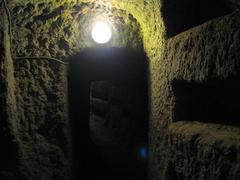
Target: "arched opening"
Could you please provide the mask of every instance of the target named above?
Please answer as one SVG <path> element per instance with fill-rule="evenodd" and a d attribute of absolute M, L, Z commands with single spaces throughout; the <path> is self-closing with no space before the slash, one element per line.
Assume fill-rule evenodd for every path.
<path fill-rule="evenodd" d="M 69 79 L 69 102 L 73 141 L 73 158 L 74 170 L 76 179 L 81 178 L 95 180 L 103 178 L 106 179 L 132 179 L 145 180 L 147 175 L 148 127 L 148 103 L 147 80 L 147 59 L 143 51 L 135 51 L 124 48 L 95 48 L 85 50 L 70 59 Z"/>

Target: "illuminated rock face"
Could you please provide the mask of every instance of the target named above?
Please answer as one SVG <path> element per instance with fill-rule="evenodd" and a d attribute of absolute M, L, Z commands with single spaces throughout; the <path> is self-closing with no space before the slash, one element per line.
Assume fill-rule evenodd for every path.
<path fill-rule="evenodd" d="M 101 47 L 125 48 L 145 52 L 148 58 L 148 66 L 149 120 L 149 147 L 150 151 L 148 176 L 149 180 L 202 179 L 240 179 L 240 141 L 238 96 L 237 87 L 239 80 L 240 17 L 239 12 L 239 0 L 204 1 L 156 0 L 151 1 L 143 0 L 136 1 L 120 0 L 105 1 L 81 0 L 66 0 L 62 1 L 40 0 L 33 1 L 21 0 L 14 0 L 7 4 L 11 15 L 11 26 L 12 36 L 8 36 L 9 18 L 2 2 L 0 10 L 0 62 L 1 66 L 0 79 L 1 86 L 0 91 L 1 111 L 0 124 L 0 179 L 49 180 L 69 180 L 72 175 L 72 142 L 69 119 L 68 79 L 69 67 L 63 63 L 68 63 L 73 56 L 87 48 L 99 47 L 92 41 L 91 32 L 92 25 L 97 20 L 107 19 L 113 25 L 113 37 L 110 44 Z M 64 62 L 52 61 L 48 57 L 56 58 Z M 216 111 L 222 111 L 220 116 Z M 46 57 L 40 59 L 35 57 Z"/>

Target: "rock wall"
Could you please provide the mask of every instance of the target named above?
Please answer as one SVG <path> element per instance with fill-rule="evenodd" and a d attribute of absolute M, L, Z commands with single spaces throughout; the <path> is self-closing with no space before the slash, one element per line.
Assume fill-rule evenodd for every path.
<path fill-rule="evenodd" d="M 115 26 L 114 31 L 115 35 L 120 34 L 108 45 L 116 47 L 128 47 L 142 50 L 143 46 L 149 60 L 149 110 L 150 114 L 149 133 L 150 150 L 149 175 L 149 180 L 172 179 L 239 179 L 239 120 L 229 120 L 231 126 L 224 121 L 206 123 L 204 121 L 195 122 L 191 119 L 181 119 L 176 110 L 180 100 L 177 91 L 183 88 L 174 82 L 195 83 L 202 85 L 213 78 L 219 81 L 237 76 L 239 72 L 239 0 L 222 0 L 212 4 L 205 15 L 204 11 L 210 1 L 197 1 L 193 3 L 186 0 L 182 2 L 178 1 L 142 0 L 137 1 L 119 0 L 108 1 L 76 0 L 67 1 L 51 0 L 12 0 L 7 3 L 10 11 L 12 21 L 6 17 L 6 8 L 1 0 L 0 47 L 4 54 L 1 53 L 1 127 L 10 135 L 1 141 L 1 147 L 11 147 L 12 151 L 1 153 L 5 158 L 15 157 L 11 166 L 1 164 L 0 177 L 13 180 L 15 175 L 22 179 L 68 179 L 71 175 L 71 154 L 70 149 L 67 89 L 68 58 L 85 48 L 95 46 L 89 36 L 90 24 L 94 22 L 93 16 L 99 18 L 101 14 L 105 14 Z M 43 57 L 52 57 L 61 60 L 60 62 Z M 5 30 L 11 28 L 13 37 Z M 197 8 L 196 13 L 188 8 Z M 215 15 L 213 8 L 218 8 Z M 11 55 L 10 41 L 13 50 Z M 10 90 L 4 89 L 8 86 Z M 5 98 L 9 96 L 9 101 Z"/>
<path fill-rule="evenodd" d="M 17 86 L 17 97 L 19 128 L 19 137 L 21 140 L 22 159 L 21 172 L 24 179 L 30 179 L 33 177 L 37 179 L 66 179 L 71 173 L 71 154 L 69 125 L 68 114 L 67 81 L 67 70 L 64 65 L 42 60 L 38 61 L 39 60 L 32 61 L 24 60 L 15 64 L 15 74 Z"/>
<path fill-rule="evenodd" d="M 21 153 L 20 148 L 18 134 L 18 123 L 17 119 L 16 92 L 16 83 L 14 77 L 14 73 L 13 60 L 11 56 L 11 51 L 9 30 L 8 26 L 9 24 L 7 16 L 6 11 L 2 11 L 0 14 L 1 25 L 0 26 L 0 40 L 1 38 L 0 49 L 1 54 L 0 57 L 0 65 L 1 69 L 0 76 L 0 86 L 1 84 L 0 93 L 0 101 L 1 105 L 0 112 L 0 142 L 1 144 L 0 157 L 2 160 L 0 163 L 0 179 L 6 179 L 14 177 L 18 172 L 17 168 L 20 162 L 19 155 Z"/>
<path fill-rule="evenodd" d="M 200 108 L 209 107 L 207 114 L 208 119 L 199 119 L 189 118 L 188 114 L 180 116 L 179 112 L 176 111 L 176 107 L 180 108 L 180 112 L 185 109 L 184 105 L 189 108 L 184 113 L 191 113 L 191 109 L 198 108 L 200 101 L 194 101 L 194 97 L 189 94 L 184 94 L 187 89 L 186 84 L 190 85 L 197 84 L 203 87 L 208 87 L 208 82 L 213 81 L 224 82 L 213 86 L 220 87 L 212 94 L 213 98 L 222 89 L 226 90 L 219 98 L 225 99 L 238 88 L 239 80 L 239 44 L 240 34 L 239 30 L 240 24 L 239 11 L 237 10 L 225 16 L 213 19 L 205 23 L 181 33 L 171 38 L 167 39 L 163 53 L 156 70 L 159 74 L 155 77 L 153 81 L 158 82 L 153 90 L 156 104 L 154 104 L 152 111 L 156 113 L 150 127 L 151 131 L 150 139 L 151 148 L 150 179 L 214 179 L 239 179 L 239 159 L 240 155 L 239 146 L 239 114 L 232 119 L 229 117 L 225 122 L 221 116 L 213 117 L 208 117 L 211 112 L 210 100 L 202 103 L 204 104 Z M 238 93 L 236 93 L 223 110 L 227 111 L 227 107 L 233 105 L 235 99 L 238 99 Z M 232 77 L 234 80 L 230 87 L 226 87 L 225 80 L 229 82 Z M 198 93 L 204 98 L 208 90 Z M 218 106 L 217 101 L 212 104 L 213 107 Z M 193 92 L 194 88 L 190 86 L 189 92 Z M 188 107 L 189 101 L 193 103 Z M 217 115 L 222 112 L 214 112 Z M 181 91 L 176 94 L 176 90 Z M 235 109 L 238 114 L 239 109 Z M 196 113 L 194 117 L 199 117 Z M 185 95 L 184 98 L 180 95 Z"/>
<path fill-rule="evenodd" d="M 6 25 L 2 30 L 7 27 L 12 31 L 8 35 L 8 44 L 11 45 L 12 52 L 7 55 L 14 59 L 11 72 L 4 67 L 9 72 L 13 74 L 10 77 L 14 85 L 11 89 L 15 93 L 11 95 L 17 101 L 3 104 L 2 107 L 9 107 L 9 112 L 15 110 L 13 121 L 17 123 L 17 131 L 12 141 L 15 143 L 12 149 L 18 151 L 13 154 L 4 154 L 5 158 L 17 157 L 16 165 L 6 169 L 2 164 L 1 172 L 3 178 L 32 179 L 71 179 L 71 142 L 69 138 L 70 131 L 68 113 L 67 81 L 68 71 L 68 59 L 83 49 L 95 46 L 89 35 L 90 28 L 92 23 L 103 15 L 113 24 L 113 29 L 114 37 L 109 46 L 118 47 L 127 47 L 135 49 L 142 49 L 143 45 L 149 52 L 149 54 L 157 54 L 153 48 L 156 46 L 156 42 L 162 42 L 162 39 L 148 38 L 161 35 L 163 31 L 162 29 L 160 35 L 155 29 L 161 27 L 160 23 L 156 25 L 155 21 L 159 21 L 160 16 L 155 18 L 154 12 L 159 12 L 158 1 L 150 2 L 145 1 L 130 3 L 127 1 L 113 1 L 110 3 L 106 1 L 45 1 L 37 0 L 33 2 L 31 1 L 14 0 L 12 1 L 1 1 L 1 12 L 7 12 Z M 9 150 L 9 144 L 0 144 L 6 147 L 6 151 Z M 5 97 L 5 93 L 1 91 L 1 97 Z M 11 127 L 6 131 L 10 132 L 14 129 Z M 3 83 L 6 83 L 7 79 L 3 78 Z M 4 48 L 5 44 L 0 43 Z"/>

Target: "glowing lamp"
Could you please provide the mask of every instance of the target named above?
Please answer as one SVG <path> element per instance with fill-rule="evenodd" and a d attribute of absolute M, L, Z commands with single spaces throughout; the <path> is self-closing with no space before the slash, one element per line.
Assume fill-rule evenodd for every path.
<path fill-rule="evenodd" d="M 95 42 L 99 44 L 104 44 L 110 41 L 111 37 L 112 37 L 112 33 L 111 28 L 108 26 L 109 25 L 103 22 L 97 22 L 94 26 L 92 30 L 92 37 Z"/>

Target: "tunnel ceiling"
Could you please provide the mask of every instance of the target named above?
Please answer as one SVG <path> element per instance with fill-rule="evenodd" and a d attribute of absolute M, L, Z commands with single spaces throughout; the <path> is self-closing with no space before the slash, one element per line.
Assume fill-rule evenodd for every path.
<path fill-rule="evenodd" d="M 12 17 L 14 54 L 15 56 L 48 55 L 64 59 L 83 48 L 94 46 L 94 44 L 89 36 L 92 24 L 97 20 L 107 19 L 113 25 L 113 39 L 110 46 L 121 47 L 127 47 L 140 48 L 143 46 L 150 59 L 158 56 L 163 40 L 164 29 L 160 14 L 160 0 L 154 0 L 150 1 L 146 0 L 81 0 L 76 1 L 64 0 L 44 0 L 37 0 L 33 1 L 25 0 L 14 0 L 8 4 Z"/>

